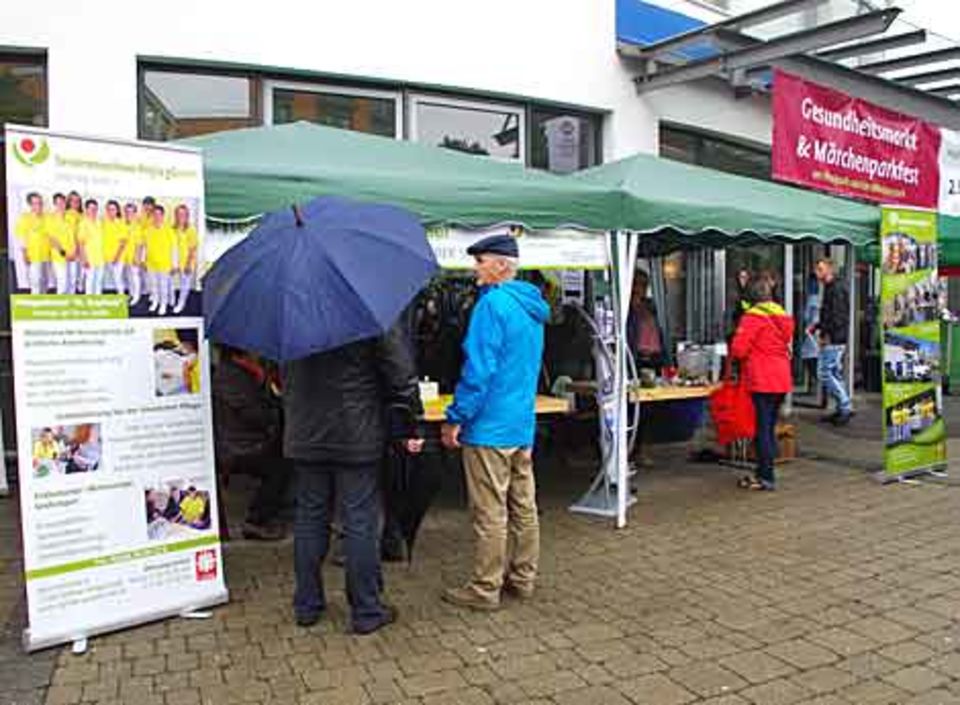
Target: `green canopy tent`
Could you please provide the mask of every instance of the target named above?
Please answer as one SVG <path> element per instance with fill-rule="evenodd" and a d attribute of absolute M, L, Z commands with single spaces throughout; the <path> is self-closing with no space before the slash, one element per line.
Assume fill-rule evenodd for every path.
<path fill-rule="evenodd" d="M 521 224 L 533 230 L 572 226 L 603 231 L 615 228 L 620 199 L 615 191 L 508 163 L 449 150 L 303 122 L 296 123 L 224 132 L 183 140 L 184 144 L 203 149 L 207 213 L 217 218 L 238 219 L 277 210 L 320 195 L 336 195 L 363 200 L 387 202 L 407 208 L 420 216 L 424 223 L 481 227 L 507 222 Z"/>
<path fill-rule="evenodd" d="M 643 253 L 702 246 L 723 247 L 736 244 L 747 245 L 761 240 L 786 242 L 808 240 L 864 245 L 875 241 L 880 223 L 879 208 L 771 182 L 743 177 L 647 155 L 635 156 L 577 173 L 572 178 L 581 182 L 617 190 L 622 198 L 618 227 L 643 233 L 639 246 Z"/>

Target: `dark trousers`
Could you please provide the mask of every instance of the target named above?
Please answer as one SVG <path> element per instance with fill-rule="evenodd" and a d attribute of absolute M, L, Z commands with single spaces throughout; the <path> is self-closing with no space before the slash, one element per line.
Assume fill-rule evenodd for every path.
<path fill-rule="evenodd" d="M 259 485 L 248 506 L 246 521 L 257 526 L 265 526 L 279 521 L 286 505 L 287 493 L 292 475 L 292 462 L 278 455 L 260 457 L 258 467 Z"/>
<path fill-rule="evenodd" d="M 774 461 L 777 455 L 776 426 L 780 408 L 785 395 L 777 393 L 755 393 L 752 396 L 755 409 L 756 421 L 756 447 L 757 463 L 756 476 L 761 482 L 770 487 L 775 486 Z"/>
<path fill-rule="evenodd" d="M 354 629 L 363 630 L 380 624 L 386 616 L 380 597 L 382 583 L 378 536 L 379 500 L 377 463 L 358 465 L 342 465 L 296 461 L 296 504 L 294 528 L 295 580 L 294 610 L 298 616 L 314 616 L 327 608 L 320 568 L 330 546 L 330 522 L 335 501 L 342 525 L 345 560 L 346 587 Z"/>

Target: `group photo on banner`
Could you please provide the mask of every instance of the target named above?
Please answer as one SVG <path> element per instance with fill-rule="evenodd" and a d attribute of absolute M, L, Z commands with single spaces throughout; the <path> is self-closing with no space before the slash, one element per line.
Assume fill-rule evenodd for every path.
<path fill-rule="evenodd" d="M 209 375 L 198 274 L 203 266 L 204 190 L 202 157 L 198 151 L 176 146 L 97 139 L 9 125 L 5 131 L 8 247 L 16 431 L 18 464 L 28 621 L 23 643 L 32 650 L 220 603 L 227 599 L 219 540 Z"/>

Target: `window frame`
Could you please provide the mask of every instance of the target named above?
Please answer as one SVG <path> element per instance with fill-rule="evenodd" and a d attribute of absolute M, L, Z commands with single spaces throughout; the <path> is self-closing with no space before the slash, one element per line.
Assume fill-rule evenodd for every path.
<path fill-rule="evenodd" d="M 377 99 L 381 100 L 386 99 L 393 100 L 395 107 L 395 129 L 394 140 L 404 140 L 404 121 L 403 94 L 401 90 L 370 89 L 331 83 L 320 83 L 284 80 L 261 77 L 262 88 L 261 93 L 263 99 L 262 124 L 274 126 L 274 91 L 278 89 L 312 93 Z"/>
<path fill-rule="evenodd" d="M 410 92 L 407 97 L 408 113 L 409 111 L 407 140 L 419 143 L 417 109 L 422 104 L 459 109 L 493 113 L 497 111 L 515 113 L 518 118 L 518 155 L 514 158 L 500 157 L 492 155 L 473 155 L 510 163 L 518 163 L 528 168 L 527 137 L 527 113 L 533 107 L 533 102 L 521 103 L 509 103 L 497 101 L 490 101 L 452 97 L 446 94 L 418 92 Z"/>

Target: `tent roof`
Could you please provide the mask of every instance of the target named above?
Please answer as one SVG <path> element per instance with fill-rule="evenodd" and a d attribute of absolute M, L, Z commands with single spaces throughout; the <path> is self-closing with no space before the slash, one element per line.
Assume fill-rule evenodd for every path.
<path fill-rule="evenodd" d="M 578 181 L 617 189 L 624 193 L 623 228 L 650 233 L 661 247 L 710 244 L 718 246 L 761 239 L 773 239 L 785 241 L 810 239 L 822 242 L 844 241 L 863 245 L 876 239 L 880 222 L 880 211 L 876 207 L 771 182 L 748 178 L 642 154 L 576 173 L 572 178 Z"/>
<path fill-rule="evenodd" d="M 214 217 L 239 218 L 277 210 L 319 195 L 337 195 L 364 200 L 388 202 L 410 209 L 426 223 L 486 227 L 506 222 L 519 223 L 533 229 L 572 226 L 601 230 L 612 228 L 619 204 L 618 194 L 603 186 L 595 186 L 513 164 L 449 150 L 303 122 L 230 131 L 181 140 L 185 144 L 204 150 L 207 212 Z"/>

